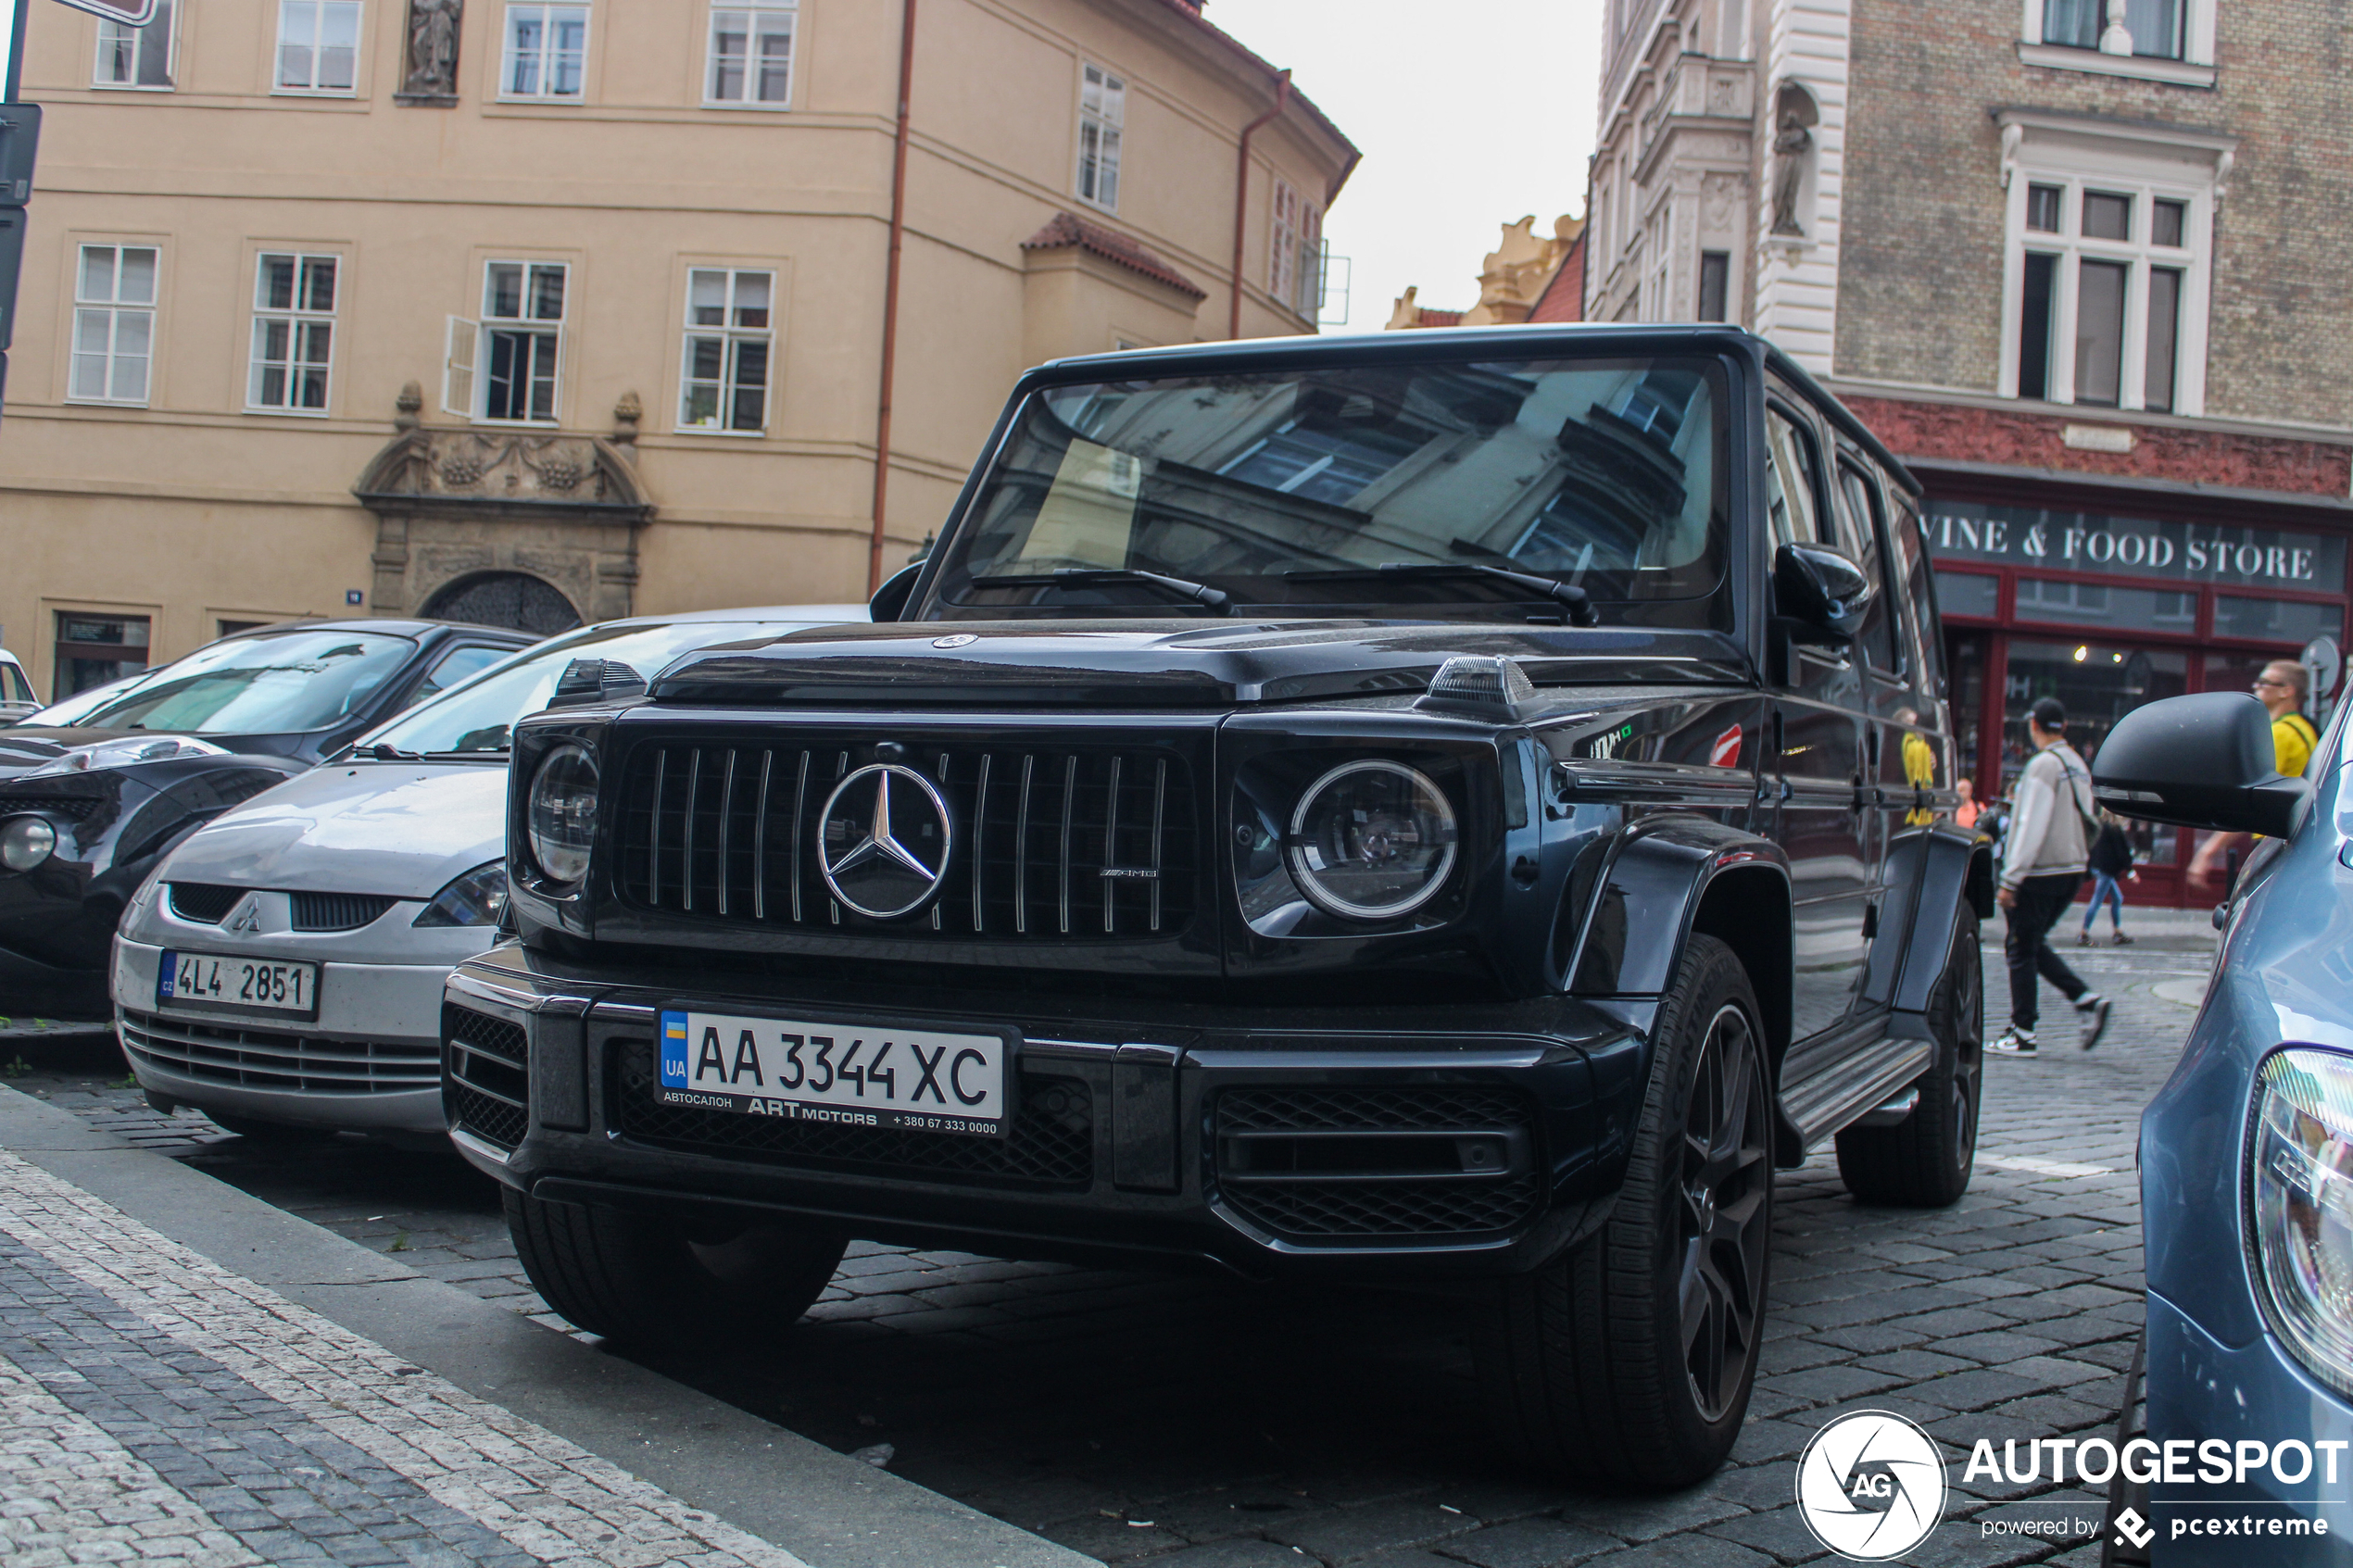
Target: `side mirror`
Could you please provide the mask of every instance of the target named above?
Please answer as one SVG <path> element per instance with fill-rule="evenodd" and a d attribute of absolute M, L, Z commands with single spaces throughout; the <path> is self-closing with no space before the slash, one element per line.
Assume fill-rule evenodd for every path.
<path fill-rule="evenodd" d="M 870 600 L 870 617 L 875 623 L 901 621 L 925 562 L 917 561 L 901 569 L 884 581 Z"/>
<path fill-rule="evenodd" d="M 1840 551 L 1824 546 L 1791 543 L 1780 546 L 1776 554 L 1773 576 L 1776 608 L 1780 614 L 1842 639 L 1851 639 L 1862 627 L 1872 596 L 1870 583 L 1859 566 Z"/>
<path fill-rule="evenodd" d="M 2244 693 L 2218 692 L 2171 697 L 2135 709 L 2118 721 L 2097 751 L 2092 771 L 2098 802 L 2122 814 L 2158 822 L 2226 832 L 2250 832 L 2284 839 L 2295 833 L 2310 803 L 2312 791 L 2308 780 L 2279 775 L 2270 714 L 2261 704 Z"/>

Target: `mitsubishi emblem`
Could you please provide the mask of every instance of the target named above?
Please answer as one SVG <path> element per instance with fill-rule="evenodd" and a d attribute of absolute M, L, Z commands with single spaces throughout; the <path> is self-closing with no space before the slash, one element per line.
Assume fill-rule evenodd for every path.
<path fill-rule="evenodd" d="M 849 773 L 837 784 L 819 812 L 819 859 L 825 884 L 846 908 L 872 919 L 895 919 L 916 911 L 938 890 L 947 872 L 953 826 L 947 801 L 933 783 L 914 769 L 894 763 L 875 763 Z"/>
<path fill-rule="evenodd" d="M 257 899 L 249 895 L 241 904 L 236 913 L 226 922 L 225 930 L 240 934 L 257 934 L 262 926 Z"/>

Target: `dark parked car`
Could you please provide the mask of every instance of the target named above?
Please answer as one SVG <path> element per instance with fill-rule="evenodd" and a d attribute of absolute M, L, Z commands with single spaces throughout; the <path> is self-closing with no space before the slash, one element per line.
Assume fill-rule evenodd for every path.
<path fill-rule="evenodd" d="M 2345 1461 L 2353 1449 L 2353 795 L 2347 794 L 2347 709 L 2342 702 L 2305 779 L 2279 776 L 2270 714 L 2252 697 L 2226 691 L 2163 699 L 2125 715 L 2099 748 L 2093 775 L 2103 806 L 2157 822 L 2263 834 L 2220 916 L 2226 931 L 2208 993 L 2171 1078 L 2143 1115 L 2139 1150 L 2146 1294 L 2141 1399 L 2128 1399 L 2127 1446 L 2112 1481 L 2111 1521 L 2132 1509 L 2156 1536 L 2108 1530 L 2108 1561 L 2120 1563 L 2315 1565 L 2343 1563 L 2353 1527 Z M 2133 1436 L 2157 1447 L 2130 1451 Z"/>
<path fill-rule="evenodd" d="M 535 1285 L 581 1327 L 648 1343 L 792 1320 L 824 1286 L 849 1236 L 921 1239 L 998 1254 L 1213 1264 L 1252 1278 L 1482 1282 L 1478 1340 L 1500 1435 L 1522 1458 L 1585 1479 L 1676 1485 L 1720 1463 L 1743 1421 L 1764 1323 L 1774 1171 L 1835 1137 L 1849 1185 L 1871 1202 L 1949 1205 L 1970 1179 L 1979 1081 L 1979 946 L 1991 871 L 1974 836 L 1937 824 L 1951 781 L 1936 617 L 1911 477 L 1852 416 L 1764 341 L 1733 329 L 1590 327 L 1214 345 L 1058 362 L 1026 375 L 929 559 L 884 587 L 873 628 L 815 630 L 695 654 L 636 692 L 582 696 L 518 727 L 510 808 L 510 872 L 520 937 L 453 973 L 445 1020 L 445 1100 L 459 1147 L 505 1185 L 510 1226 Z"/>
<path fill-rule="evenodd" d="M 31 1010 L 95 1017 L 108 1013 L 108 947 L 121 911 L 162 854 L 215 815 L 313 765 L 404 708 L 530 645 L 533 636 L 506 629 L 416 621 L 359 620 L 286 623 L 225 637 L 140 678 L 68 727 L 29 724 L 0 730 L 0 1011 Z"/>

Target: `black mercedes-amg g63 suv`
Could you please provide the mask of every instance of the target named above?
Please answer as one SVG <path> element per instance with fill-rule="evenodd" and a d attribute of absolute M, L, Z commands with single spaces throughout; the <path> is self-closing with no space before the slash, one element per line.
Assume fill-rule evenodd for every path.
<path fill-rule="evenodd" d="M 1766 1311 L 1774 1173 L 1834 1137 L 1846 1184 L 1868 1203 L 1949 1205 L 1969 1182 L 1980 1094 L 1980 922 L 1993 892 L 1983 846 L 1944 820 L 1953 772 L 1937 620 L 1911 476 L 1857 420 L 1764 341 L 1731 328 L 1601 326 L 1212 345 L 1059 361 L 1025 375 L 928 558 L 883 586 L 871 626 L 816 630 L 698 653 L 658 672 L 585 668 L 515 736 L 509 856 L 519 937 L 454 973 L 445 1012 L 447 1113 L 459 1148 L 502 1184 L 520 1256 L 550 1305 L 585 1330 L 641 1342 L 794 1320 L 825 1286 L 849 1237 L 947 1245 L 1003 1255 L 1210 1262 L 1246 1276 L 1464 1283 L 1500 1424 L 1526 1459 L 1586 1478 L 1678 1485 L 1718 1464 L 1744 1419 Z"/>

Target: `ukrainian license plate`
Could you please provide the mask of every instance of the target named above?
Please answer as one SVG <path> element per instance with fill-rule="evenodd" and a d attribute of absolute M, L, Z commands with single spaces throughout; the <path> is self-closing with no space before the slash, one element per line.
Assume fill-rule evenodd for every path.
<path fill-rule="evenodd" d="M 159 1009 L 169 1007 L 236 1011 L 253 1010 L 310 1018 L 318 1014 L 319 967 L 318 963 L 223 956 L 164 950 L 158 967 L 157 1001 Z"/>
<path fill-rule="evenodd" d="M 1002 1136 L 1010 1119 L 1007 1083 L 1012 1047 L 1004 1036 L 666 1010 L 661 1014 L 658 1096 L 662 1103 L 833 1123 Z"/>

